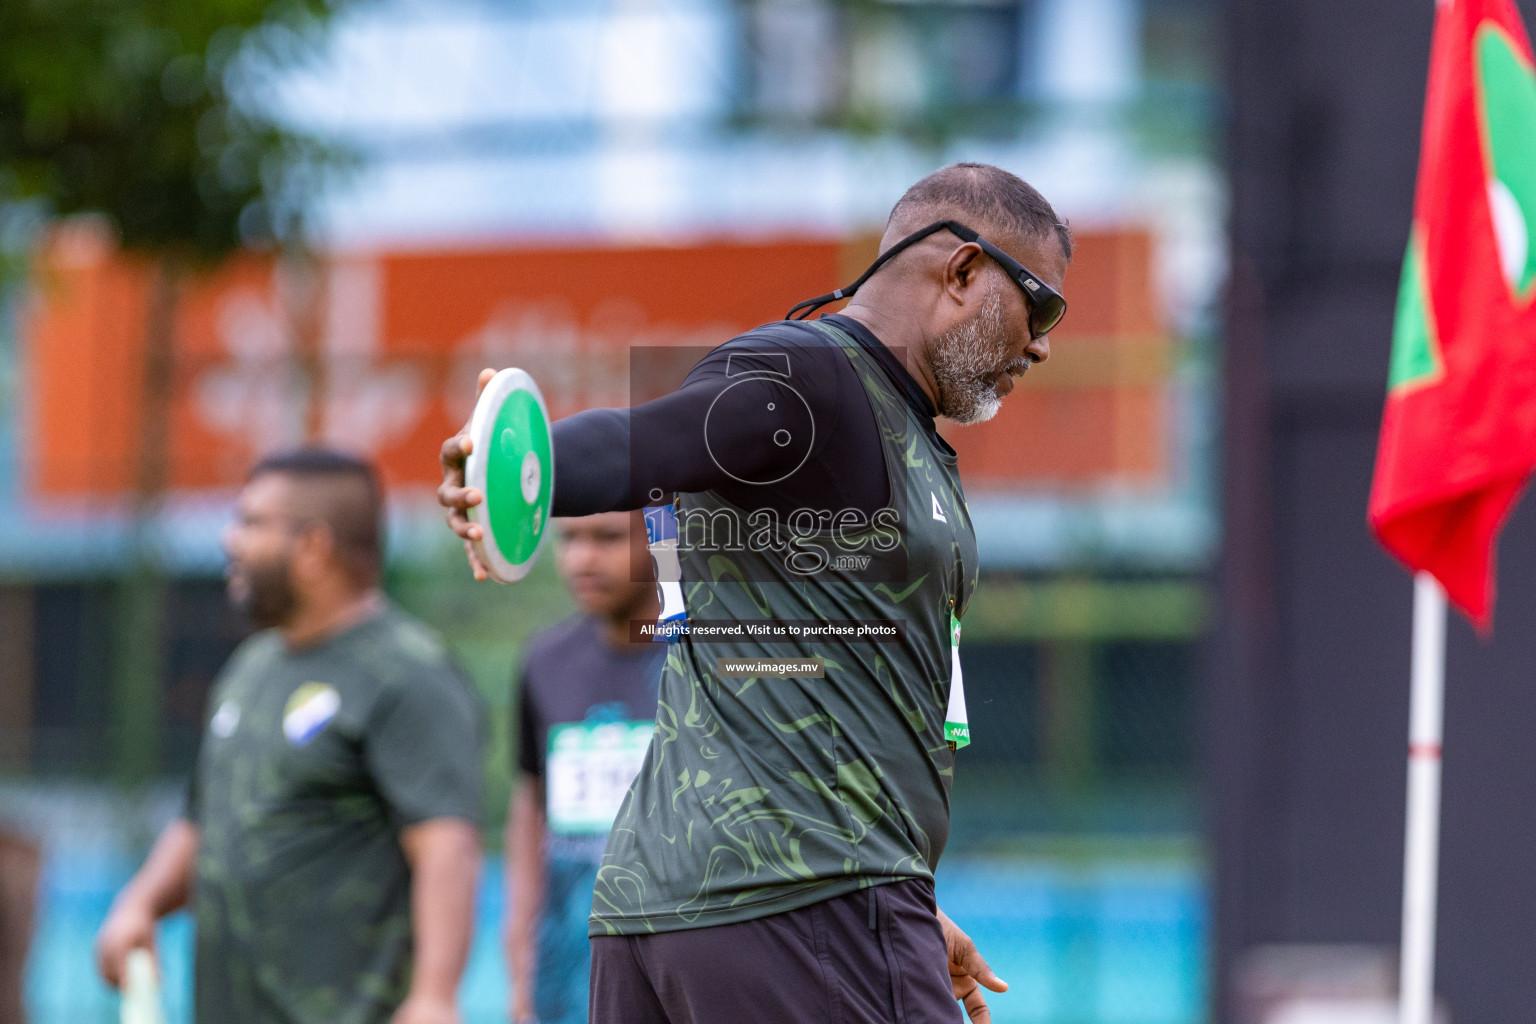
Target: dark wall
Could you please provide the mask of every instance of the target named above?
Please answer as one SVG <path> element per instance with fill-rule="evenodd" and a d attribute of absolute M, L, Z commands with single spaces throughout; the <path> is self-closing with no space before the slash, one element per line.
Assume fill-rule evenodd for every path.
<path fill-rule="evenodd" d="M 1208 742 L 1216 865 L 1216 1020 L 1233 1021 L 1232 973 L 1244 950 L 1269 942 L 1363 942 L 1395 947 L 1400 925 L 1411 592 L 1410 577 L 1376 547 L 1364 522 L 1385 380 L 1397 278 L 1409 228 L 1433 0 L 1236 0 L 1228 6 L 1232 275 L 1228 309 L 1224 472 L 1226 543 L 1218 584 L 1221 613 L 1208 676 Z M 1503 534 L 1495 641 L 1483 645 L 1460 618 L 1451 623 L 1448 666 L 1438 986 L 1458 1023 L 1532 1020 L 1536 983 L 1527 946 L 1536 912 L 1536 506 L 1529 499 Z M 1530 24 L 1536 1 L 1520 4 Z"/>

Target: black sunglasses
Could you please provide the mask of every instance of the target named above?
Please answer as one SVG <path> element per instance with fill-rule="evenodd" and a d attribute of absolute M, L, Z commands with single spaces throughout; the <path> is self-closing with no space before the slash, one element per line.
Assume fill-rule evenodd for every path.
<path fill-rule="evenodd" d="M 799 303 L 788 311 L 786 319 L 804 319 L 823 305 L 850 297 L 879 269 L 902 250 L 936 232 L 946 230 L 967 242 L 975 243 L 990 257 L 999 264 L 1024 292 L 1030 309 L 1029 324 L 1032 340 L 1046 335 L 1058 325 L 1066 313 L 1067 305 L 1063 296 L 1018 262 L 970 228 L 951 220 L 934 223 L 900 240 L 888 249 L 852 284 L 824 295 Z"/>

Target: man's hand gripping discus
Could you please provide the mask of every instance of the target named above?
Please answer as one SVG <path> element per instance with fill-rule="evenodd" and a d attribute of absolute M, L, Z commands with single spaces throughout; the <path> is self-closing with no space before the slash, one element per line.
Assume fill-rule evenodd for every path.
<path fill-rule="evenodd" d="M 482 372 L 480 393 L 467 430 L 444 445 L 442 460 L 446 475 L 438 499 L 450 508 L 449 523 L 466 541 L 477 578 L 487 576 L 505 584 L 518 581 L 531 570 L 549 524 L 553 491 L 553 449 L 548 411 L 537 385 L 522 369 L 508 368 L 488 378 Z"/>
<path fill-rule="evenodd" d="M 519 580 L 532 568 L 552 511 L 554 462 L 552 433 L 546 407 L 538 387 L 526 371 L 512 369 L 480 371 L 476 406 L 466 428 L 443 443 L 439 457 L 444 476 L 437 495 L 451 529 L 465 542 L 467 560 L 477 580 L 494 579 L 507 584 Z M 654 639 L 675 642 L 686 630 L 686 611 L 679 579 L 677 523 L 670 505 L 646 508 L 645 516 L 649 545 L 656 571 L 662 611 Z"/>

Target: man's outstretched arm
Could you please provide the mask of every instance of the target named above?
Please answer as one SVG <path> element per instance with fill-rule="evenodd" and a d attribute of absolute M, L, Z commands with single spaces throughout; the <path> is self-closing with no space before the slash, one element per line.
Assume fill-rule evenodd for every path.
<path fill-rule="evenodd" d="M 473 934 L 475 893 L 479 868 L 479 834 L 470 822 L 452 817 L 433 818 L 401 830 L 401 845 L 411 872 L 411 913 L 414 949 L 412 977 L 407 998 L 393 1017 L 393 1024 L 456 1024 L 458 1017 L 454 1006 Z"/>
<path fill-rule="evenodd" d="M 696 365 L 678 390 L 632 408 L 586 410 L 552 423 L 554 458 L 553 516 L 576 516 L 638 508 L 657 501 L 657 495 L 733 488 L 746 480 L 784 481 L 781 487 L 794 490 L 788 479 L 810 454 L 797 443 L 786 443 L 778 426 L 784 410 L 794 405 L 810 423 L 822 424 L 821 434 L 807 429 L 804 443 L 822 447 L 832 438 L 828 425 L 838 423 L 836 371 L 848 361 L 829 348 L 787 346 L 782 339 L 746 335 L 713 351 Z M 478 580 L 488 575 L 473 554 L 471 542 L 480 539 L 481 528 L 468 518 L 468 510 L 484 498 L 466 484 L 465 461 L 472 448 L 466 428 L 444 442 L 439 453 L 443 479 L 437 499 L 448 510 L 447 523 L 465 543 L 471 567 Z M 869 492 L 858 504 L 876 507 L 885 502 L 883 464 L 870 471 Z M 827 497 L 819 489 L 790 504 L 816 508 Z M 783 363 L 773 357 L 788 359 L 798 375 L 789 378 L 773 371 Z M 495 373 L 487 368 L 479 374 L 477 397 Z M 856 468 L 844 476 L 860 476 Z"/>

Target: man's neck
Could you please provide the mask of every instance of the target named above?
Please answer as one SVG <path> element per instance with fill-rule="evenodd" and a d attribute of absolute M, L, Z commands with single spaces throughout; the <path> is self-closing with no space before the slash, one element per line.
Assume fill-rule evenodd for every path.
<path fill-rule="evenodd" d="M 856 299 L 838 313 L 864 325 L 881 344 L 897 356 L 925 394 L 931 404 L 937 409 L 938 399 L 937 385 L 928 358 L 928 340 L 913 326 L 910 318 L 888 315 Z"/>
<path fill-rule="evenodd" d="M 334 601 L 299 609 L 291 619 L 279 627 L 285 643 L 290 649 L 313 646 L 370 618 L 384 609 L 385 597 L 377 588 L 369 588 Z"/>

